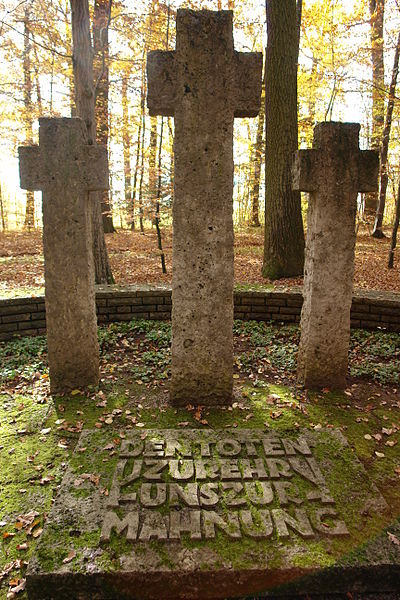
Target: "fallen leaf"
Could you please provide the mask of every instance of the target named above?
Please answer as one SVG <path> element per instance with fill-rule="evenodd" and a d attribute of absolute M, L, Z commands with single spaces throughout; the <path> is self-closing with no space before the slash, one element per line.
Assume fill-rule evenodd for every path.
<path fill-rule="evenodd" d="M 62 564 L 66 564 L 72 561 L 76 556 L 76 552 L 75 550 L 71 550 L 67 556 L 67 557 L 64 558 L 62 562 L 64 563 Z"/>
<path fill-rule="evenodd" d="M 24 551 L 28 549 L 28 545 L 25 541 L 25 543 L 19 544 L 17 544 L 16 549 L 20 551 Z"/>
<path fill-rule="evenodd" d="M 44 485 L 54 480 L 55 478 L 54 476 L 50 475 L 44 477 L 39 481 L 40 485 Z"/>
<path fill-rule="evenodd" d="M 43 528 L 37 528 L 32 534 L 33 538 L 38 538 L 41 534 L 43 530 Z"/>
<path fill-rule="evenodd" d="M 390 532 L 387 532 L 388 537 L 390 541 L 396 545 L 400 546 L 400 541 L 395 535 Z"/>

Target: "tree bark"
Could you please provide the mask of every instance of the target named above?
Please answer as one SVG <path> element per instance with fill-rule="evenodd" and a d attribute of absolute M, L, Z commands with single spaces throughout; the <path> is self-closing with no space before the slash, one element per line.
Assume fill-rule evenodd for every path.
<path fill-rule="evenodd" d="M 388 100 L 385 123 L 382 140 L 380 162 L 380 175 L 379 198 L 374 227 L 372 236 L 376 238 L 381 238 L 385 237 L 382 229 L 388 179 L 388 152 L 391 128 L 396 87 L 399 67 L 400 43 L 400 33 L 399 33 L 396 46 L 390 86 Z"/>
<path fill-rule="evenodd" d="M 5 214 L 3 197 L 1 183 L 0 185 L 0 216 L 2 227 L 2 229 L 3 233 L 6 229 L 6 221 Z"/>
<path fill-rule="evenodd" d="M 156 169 L 157 147 L 157 117 L 155 116 L 150 117 L 150 136 L 148 156 L 148 183 L 147 202 L 152 220 L 155 214 L 155 210 L 157 190 L 157 174 Z"/>
<path fill-rule="evenodd" d="M 384 14 L 385 0 L 369 0 L 371 43 L 372 81 L 372 119 L 371 148 L 379 150 L 382 137 L 382 133 L 384 124 L 385 102 L 384 61 L 384 47 L 383 43 L 384 27 Z M 378 192 L 365 193 L 365 215 L 367 220 L 371 220 L 375 214 L 377 208 L 378 198 Z"/>
<path fill-rule="evenodd" d="M 390 249 L 388 259 L 388 268 L 393 268 L 394 262 L 394 251 L 396 247 L 397 243 L 397 235 L 400 217 L 400 179 L 399 179 L 397 196 L 396 199 L 395 218 L 392 232 Z"/>
<path fill-rule="evenodd" d="M 291 167 L 293 156 L 298 146 L 297 103 L 297 78 L 298 32 L 296 0 L 267 0 L 267 30 L 268 34 L 266 57 L 266 176 L 264 261 L 262 270 L 263 276 L 272 279 L 296 276 L 303 274 L 304 256 L 304 235 L 301 208 L 301 194 L 292 190 Z"/>
<path fill-rule="evenodd" d="M 88 0 L 71 0 L 71 13 L 73 48 L 73 64 L 77 115 L 81 117 L 86 125 L 89 144 L 94 144 L 96 139 L 95 106 L 95 101 L 93 79 L 93 52 L 90 37 L 90 24 Z M 101 209 L 101 192 L 92 192 L 89 197 L 92 204 L 92 231 L 95 272 L 95 280 L 97 284 L 104 283 L 114 283 L 114 281 L 109 263 L 103 228 Z"/>
<path fill-rule="evenodd" d="M 146 123 L 145 112 L 143 109 L 142 114 L 142 130 L 141 149 L 140 170 L 139 193 L 138 192 L 139 215 L 139 222 L 141 233 L 144 233 L 144 225 L 143 218 L 144 220 L 143 201 L 143 191 L 144 169 L 144 161 L 145 153 L 144 149 L 145 143 L 145 139 Z M 146 92 L 146 87 L 145 82 L 143 89 L 145 98 Z"/>
<path fill-rule="evenodd" d="M 260 182 L 261 168 L 263 153 L 263 137 L 265 121 L 265 96 L 264 92 L 265 78 L 264 74 L 263 91 L 261 101 L 261 106 L 258 118 L 257 131 L 255 145 L 254 143 L 252 154 L 252 180 L 250 192 L 251 214 L 251 227 L 260 227 L 259 212 L 259 196 Z"/>
<path fill-rule="evenodd" d="M 111 15 L 112 0 L 95 0 L 93 18 L 93 42 L 94 52 L 95 106 L 97 142 L 102 145 L 108 147 L 109 131 L 109 50 L 108 32 Z M 101 192 L 102 198 L 101 207 L 104 232 L 109 233 L 116 232 L 113 224 L 112 213 L 108 191 Z"/>
<path fill-rule="evenodd" d="M 31 5 L 29 1 L 25 6 L 24 15 L 24 39 L 23 62 L 24 86 L 24 118 L 25 140 L 28 145 L 33 145 L 33 116 L 32 93 L 31 53 L 31 40 L 30 21 L 31 17 L 30 13 Z M 34 191 L 26 191 L 26 202 L 25 221 L 24 225 L 27 231 L 31 232 L 35 225 L 34 214 Z"/>
<path fill-rule="evenodd" d="M 128 96 L 127 94 L 128 86 L 128 75 L 124 74 L 122 78 L 121 94 L 122 106 L 122 122 L 123 130 L 122 134 L 123 148 L 124 176 L 124 192 L 126 205 L 129 216 L 131 215 L 132 189 L 131 170 L 131 163 L 130 150 L 131 145 L 129 121 Z"/>
<path fill-rule="evenodd" d="M 164 121 L 164 117 L 161 117 L 161 123 L 160 136 L 158 152 L 158 176 L 157 183 L 156 202 L 155 219 L 155 223 L 157 234 L 158 247 L 160 254 L 162 272 L 165 274 L 167 273 L 165 260 L 165 256 L 163 251 L 162 238 L 160 224 L 160 204 L 162 184 L 162 147 L 163 139 Z"/>

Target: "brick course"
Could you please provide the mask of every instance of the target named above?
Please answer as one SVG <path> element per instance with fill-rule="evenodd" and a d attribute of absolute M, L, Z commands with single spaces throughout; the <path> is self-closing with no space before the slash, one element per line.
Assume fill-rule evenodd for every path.
<path fill-rule="evenodd" d="M 97 286 L 96 297 L 98 323 L 105 324 L 115 321 L 128 321 L 135 318 L 140 319 L 169 320 L 171 315 L 171 289 L 166 286 Z M 295 323 L 299 322 L 302 302 L 301 288 L 294 288 L 287 291 L 238 291 L 234 293 L 235 319 Z M 359 290 L 354 292 L 351 313 L 351 324 L 352 328 L 381 329 L 400 333 L 400 295 L 389 292 L 380 292 Z M 40 296 L 35 298 L 20 298 L 0 300 L 0 340 L 8 340 L 14 337 L 30 335 L 43 335 L 45 331 L 45 313 L 44 298 Z"/>

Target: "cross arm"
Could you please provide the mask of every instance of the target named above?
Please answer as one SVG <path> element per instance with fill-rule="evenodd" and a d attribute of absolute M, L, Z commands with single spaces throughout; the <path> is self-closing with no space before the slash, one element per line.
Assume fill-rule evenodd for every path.
<path fill-rule="evenodd" d="M 318 167 L 317 163 L 318 155 L 318 151 L 314 149 L 308 149 L 306 150 L 300 150 L 295 152 L 292 167 L 292 189 L 298 191 L 311 192 L 316 191 L 318 179 L 317 173 Z"/>
<path fill-rule="evenodd" d="M 106 147 L 99 145 L 84 145 L 82 151 L 81 157 L 79 186 L 80 184 L 86 191 L 101 191 L 109 189 L 109 183 L 108 160 L 107 151 Z"/>
<path fill-rule="evenodd" d="M 84 145 L 72 165 L 66 160 L 61 171 L 58 167 L 59 161 L 55 169 L 54 156 L 45 157 L 47 153 L 43 153 L 39 146 L 19 147 L 19 157 L 20 185 L 22 189 L 39 191 L 50 188 L 66 179 L 66 185 L 75 184 L 87 191 L 101 191 L 109 189 L 107 151 L 105 147 L 94 145 Z"/>
<path fill-rule="evenodd" d="M 175 67 L 175 51 L 164 51 L 156 50 L 147 53 L 147 80 L 148 84 L 147 103 L 150 116 L 162 115 L 163 116 L 174 116 L 176 86 Z"/>
<path fill-rule="evenodd" d="M 359 152 L 358 177 L 358 192 L 372 192 L 378 190 L 379 160 L 379 156 L 378 151 L 370 150 L 364 150 Z"/>
<path fill-rule="evenodd" d="M 41 152 L 39 146 L 26 146 L 18 148 L 19 160 L 20 186 L 22 189 L 36 191 L 42 190 L 45 184 L 45 180 L 46 178 L 44 174 Z M 47 178 L 50 179 L 49 175 Z"/>
<path fill-rule="evenodd" d="M 256 52 L 248 53 L 234 52 L 235 62 L 234 70 L 235 74 L 235 91 L 236 97 L 234 115 L 236 117 L 253 117 L 257 116 L 260 109 L 260 104 L 262 84 L 262 75 L 263 57 L 262 53 Z"/>

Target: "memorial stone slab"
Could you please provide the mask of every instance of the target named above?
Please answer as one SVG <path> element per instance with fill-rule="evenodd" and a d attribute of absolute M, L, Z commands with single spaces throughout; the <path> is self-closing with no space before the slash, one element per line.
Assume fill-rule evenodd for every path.
<path fill-rule="evenodd" d="M 53 393 L 60 393 L 98 383 L 99 371 L 99 356 L 95 299 L 91 222 L 91 208 L 88 192 L 108 189 L 108 168 L 106 148 L 94 145 L 87 145 L 86 131 L 83 121 L 78 118 L 40 118 L 39 146 L 19 148 L 21 188 L 32 190 L 41 190 L 43 194 L 43 235 L 45 278 L 45 295 L 48 353 L 51 389 Z"/>
<path fill-rule="evenodd" d="M 30 600 L 119 599 L 221 599 L 250 595 L 286 584 L 297 594 L 366 590 L 393 591 L 400 575 L 400 549 L 389 542 L 387 533 L 370 554 L 366 543 L 390 522 L 388 507 L 376 487 L 370 484 L 366 473 L 339 432 L 331 430 L 305 431 L 284 434 L 265 430 L 180 430 L 129 431 L 119 444 L 115 440 L 115 432 L 89 431 L 83 433 L 46 524 L 27 574 L 27 588 Z"/>
<path fill-rule="evenodd" d="M 228 404 L 232 399 L 233 350 L 233 122 L 235 117 L 255 117 L 260 106 L 262 71 L 262 53 L 235 53 L 233 43 L 232 11 L 197 11 L 178 9 L 176 24 L 176 51 L 156 51 L 148 53 L 148 107 L 151 115 L 169 115 L 175 118 L 174 156 L 175 164 L 173 215 L 172 345 L 170 397 L 174 404 L 186 404 L 194 399 L 200 404 Z"/>
<path fill-rule="evenodd" d="M 307 234 L 303 292 L 304 300 L 301 316 L 301 338 L 298 356 L 298 378 L 308 388 L 319 388 L 344 389 L 346 382 L 350 333 L 350 311 L 352 299 L 355 243 L 356 238 L 355 225 L 358 192 L 377 191 L 379 161 L 377 152 L 359 149 L 359 124 L 327 122 L 315 126 L 313 150 L 301 150 L 297 153 L 293 169 L 293 187 L 297 190 L 310 192 L 307 222 Z"/>

